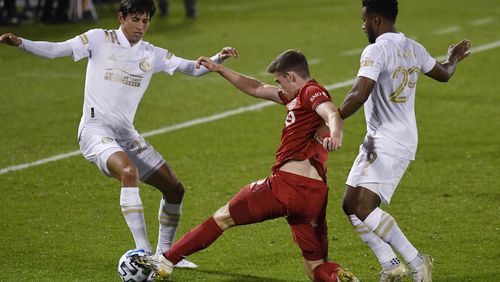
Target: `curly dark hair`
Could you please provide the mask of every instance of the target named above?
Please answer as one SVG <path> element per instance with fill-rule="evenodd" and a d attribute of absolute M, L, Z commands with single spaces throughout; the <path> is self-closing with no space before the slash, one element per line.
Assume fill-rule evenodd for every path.
<path fill-rule="evenodd" d="M 398 12 L 398 4 L 397 0 L 362 0 L 363 7 L 366 7 L 366 14 L 376 14 L 394 23 L 396 19 Z"/>
<path fill-rule="evenodd" d="M 309 77 L 309 71 L 308 64 L 307 60 L 304 55 L 301 51 L 295 50 L 290 49 L 285 51 L 276 57 L 274 61 L 270 64 L 267 70 L 268 73 L 273 73 L 277 72 L 280 73 L 284 73 L 289 71 L 293 71 L 295 72 L 304 78 Z"/>
<path fill-rule="evenodd" d="M 156 10 L 156 8 L 153 0 L 121 0 L 119 9 L 118 11 L 122 13 L 123 17 L 126 18 L 128 14 L 133 14 L 131 15 L 147 13 L 148 14 L 150 18 L 152 18 Z"/>

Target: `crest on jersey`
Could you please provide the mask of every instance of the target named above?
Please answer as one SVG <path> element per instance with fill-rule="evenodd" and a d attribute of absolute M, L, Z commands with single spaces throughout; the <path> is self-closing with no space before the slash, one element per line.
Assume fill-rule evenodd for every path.
<path fill-rule="evenodd" d="M 150 63 L 146 60 L 144 59 L 140 62 L 139 67 L 143 72 L 147 72 L 151 70 L 151 63 Z"/>

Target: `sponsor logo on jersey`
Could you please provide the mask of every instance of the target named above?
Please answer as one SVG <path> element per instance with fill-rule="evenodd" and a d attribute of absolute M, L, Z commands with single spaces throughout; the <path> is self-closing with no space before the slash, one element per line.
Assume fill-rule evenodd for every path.
<path fill-rule="evenodd" d="M 166 57 L 167 61 L 168 59 L 169 61 L 174 54 L 168 51 Z"/>
<path fill-rule="evenodd" d="M 112 61 L 117 61 L 117 59 L 113 53 L 112 55 L 108 56 L 108 59 Z"/>
<path fill-rule="evenodd" d="M 126 72 L 122 70 L 116 69 L 106 69 L 106 71 L 104 77 L 105 80 L 118 82 L 123 84 L 126 85 L 134 87 L 140 87 L 142 80 L 143 77 L 138 75 L 133 75 Z"/>
<path fill-rule="evenodd" d="M 113 142 L 113 138 L 109 137 L 103 137 L 101 141 L 103 145 L 104 144 L 107 144 Z"/>
<path fill-rule="evenodd" d="M 327 96 L 326 92 L 322 91 L 324 92 L 319 92 L 312 95 L 310 99 L 311 103 L 312 102 L 317 98 L 321 96 L 323 96 L 327 98 L 328 98 L 328 94 Z"/>
<path fill-rule="evenodd" d="M 151 63 L 150 63 L 146 60 L 144 59 L 140 62 L 139 67 L 143 72 L 147 72 L 150 71 L 151 67 Z"/>

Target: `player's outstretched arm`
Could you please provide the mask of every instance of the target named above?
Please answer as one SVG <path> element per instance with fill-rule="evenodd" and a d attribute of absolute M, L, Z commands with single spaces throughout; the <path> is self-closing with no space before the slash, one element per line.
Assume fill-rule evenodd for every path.
<path fill-rule="evenodd" d="M 0 36 L 0 43 L 4 43 L 13 46 L 19 46 L 22 42 L 22 40 L 18 37 L 15 35 L 11 33 L 5 33 Z"/>
<path fill-rule="evenodd" d="M 184 74 L 195 77 L 199 77 L 211 71 L 204 67 L 200 67 L 197 65 L 197 61 L 191 60 L 181 59 L 180 63 L 176 70 Z M 232 47 L 224 47 L 220 52 L 210 58 L 217 63 L 222 63 L 228 58 L 234 57 L 235 58 L 240 57 L 236 49 Z"/>
<path fill-rule="evenodd" d="M 72 55 L 72 49 L 70 43 L 66 42 L 60 42 L 56 43 L 52 42 L 37 41 L 33 41 L 23 38 L 22 39 L 11 33 L 7 33 L 0 36 L 0 42 L 8 44 L 14 46 L 16 46 L 32 54 L 50 59 Z"/>
<path fill-rule="evenodd" d="M 451 45 L 448 50 L 448 57 L 446 62 L 442 63 L 436 62 L 436 63 L 432 70 L 424 74 L 438 81 L 443 82 L 447 82 L 453 75 L 456 69 L 458 63 L 470 55 L 470 50 L 471 42 L 468 40 L 463 40 L 457 44 Z"/>
<path fill-rule="evenodd" d="M 356 79 L 352 89 L 348 93 L 339 109 L 339 112 L 342 119 L 346 119 L 357 111 L 365 103 L 374 87 L 375 87 L 376 81 L 365 77 L 360 76 L 356 78 Z"/>
<path fill-rule="evenodd" d="M 243 92 L 251 96 L 272 101 L 280 104 L 284 104 L 283 103 L 278 94 L 279 89 L 277 87 L 265 84 L 257 79 L 241 74 L 231 69 L 220 64 L 215 62 L 209 58 L 205 57 L 200 57 L 197 62 L 197 67 L 203 66 L 211 71 L 219 73 L 222 76 Z"/>
<path fill-rule="evenodd" d="M 326 122 L 328 125 L 329 131 L 329 135 L 324 138 L 320 137 L 318 141 L 320 141 L 325 149 L 330 152 L 331 151 L 339 149 L 342 145 L 343 135 L 343 121 L 338 110 L 331 101 L 327 101 L 329 102 L 324 102 L 317 106 L 315 110 Z"/>

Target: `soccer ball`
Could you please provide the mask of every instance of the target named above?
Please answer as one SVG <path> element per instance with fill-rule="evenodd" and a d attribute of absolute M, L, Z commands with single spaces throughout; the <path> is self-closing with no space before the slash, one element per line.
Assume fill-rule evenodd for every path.
<path fill-rule="evenodd" d="M 119 260 L 118 265 L 118 273 L 122 281 L 127 282 L 149 282 L 154 280 L 154 271 L 150 269 L 142 267 L 132 260 L 133 255 L 145 256 L 147 254 L 141 249 L 136 249 L 134 250 L 130 250 L 123 254 Z"/>

